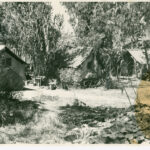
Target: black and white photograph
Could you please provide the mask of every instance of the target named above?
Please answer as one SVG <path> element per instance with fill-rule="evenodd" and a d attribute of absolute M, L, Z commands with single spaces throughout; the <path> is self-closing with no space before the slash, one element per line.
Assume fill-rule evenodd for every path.
<path fill-rule="evenodd" d="M 0 4 L 0 144 L 41 144 L 90 145 L 88 144 L 97 145 L 124 144 L 128 145 L 135 144 L 150 144 L 150 2 L 110 1 L 111 2 L 93 1 L 44 1 L 38 2 L 20 1 L 16 2 L 2 1 Z"/>

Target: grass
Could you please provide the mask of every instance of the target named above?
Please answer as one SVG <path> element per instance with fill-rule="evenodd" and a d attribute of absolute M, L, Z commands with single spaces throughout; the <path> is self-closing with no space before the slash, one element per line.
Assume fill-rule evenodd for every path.
<path fill-rule="evenodd" d="M 141 143 L 145 140 L 145 138 L 139 129 L 140 125 L 139 126 L 138 120 L 140 122 L 141 118 L 147 120 L 147 127 L 149 124 L 149 118 L 148 114 L 143 115 L 142 109 L 145 110 L 150 110 L 148 106 L 144 105 L 139 105 L 135 106 L 133 111 L 133 106 L 128 108 L 116 108 L 103 106 L 93 107 L 88 106 L 83 102 L 77 99 L 75 99 L 73 103 L 66 104 L 60 97 L 40 94 L 39 96 L 35 97 L 30 100 L 22 100 L 20 96 L 6 97 L 4 96 L 0 97 L 0 113 L 1 124 L 0 131 L 0 143 L 3 144 L 19 143 L 36 144 L 62 144 L 71 143 L 84 144 L 115 143 L 119 144 L 122 143 L 130 143 L 134 142 Z M 138 114 L 135 118 L 134 112 Z"/>
<path fill-rule="evenodd" d="M 0 143 L 4 144 L 5 143 L 9 144 L 12 143 L 19 143 L 42 144 L 53 144 L 60 143 L 58 144 L 71 143 L 93 144 L 96 143 L 110 143 L 109 138 L 112 140 L 109 136 L 105 138 L 101 136 L 102 131 L 108 132 L 103 135 L 111 134 L 107 131 L 107 127 L 109 128 L 113 125 L 108 122 L 112 120 L 122 114 L 126 115 L 125 114 L 126 110 L 124 108 L 100 107 L 92 107 L 86 106 L 86 104 L 76 99 L 72 105 L 61 106 L 61 99 L 57 97 L 41 95 L 41 96 L 33 98 L 32 101 L 26 100 L 18 100 L 16 95 L 16 98 L 4 99 L 4 98 L 0 101 L 3 106 L 3 110 L 1 106 L 1 112 L 5 110 L 4 120 L 0 128 Z M 56 107 L 59 103 L 61 107 Z"/>
<path fill-rule="evenodd" d="M 0 118 L 1 122 L 0 133 L 0 142 L 1 144 L 20 143 L 25 143 L 36 144 L 40 143 L 43 144 L 47 144 L 52 143 L 50 144 L 58 143 L 62 143 L 64 142 L 63 137 L 65 129 L 65 127 L 61 122 L 58 117 L 56 112 L 52 112 L 45 109 L 40 106 L 40 104 L 43 100 L 42 97 L 37 97 L 37 101 L 21 100 L 11 97 L 9 100 L 8 97 L 1 96 L 0 99 L 0 103 L 1 107 L 0 108 L 1 114 Z M 47 100 L 53 100 L 51 101 L 58 100 L 53 97 L 43 97 L 45 102 L 47 98 Z"/>
<path fill-rule="evenodd" d="M 17 123 L 25 124 L 29 122 L 33 118 L 34 114 L 38 111 L 38 104 L 36 102 L 32 101 L 20 101 L 17 99 L 12 97 L 8 97 L 8 95 L 4 96 L 1 93 L 0 98 L 0 106 L 1 104 L 0 111 L 0 126 L 4 126 Z"/>
<path fill-rule="evenodd" d="M 92 107 L 73 104 L 72 106 L 68 105 L 60 107 L 60 108 L 62 111 L 63 112 L 59 115 L 63 118 L 62 120 L 64 124 L 67 124 L 69 130 L 75 127 L 79 127 L 85 124 L 87 124 L 92 127 L 93 125 L 94 127 L 95 122 L 104 122 L 109 119 L 115 118 L 119 115 L 125 111 L 125 108 L 121 108 L 103 107 L 104 106 L 98 107 Z"/>
<path fill-rule="evenodd" d="M 61 107 L 62 113 L 61 111 L 60 115 L 62 118 L 63 123 L 67 125 L 67 130 L 66 135 L 64 139 L 72 143 L 85 144 L 101 144 L 99 143 L 111 144 L 142 143 L 147 138 L 143 131 L 141 131 L 141 128 L 136 116 L 135 118 L 135 114 L 134 111 L 136 111 L 141 108 L 139 107 L 143 107 L 145 108 L 147 106 L 137 105 L 127 108 L 123 108 L 101 107 L 103 106 L 97 107 L 91 107 L 84 105 L 80 105 L 75 102 L 72 106 L 68 105 Z M 145 121 L 149 122 L 148 118 L 146 119 L 144 114 Z M 137 117 L 142 117 L 141 115 Z"/>

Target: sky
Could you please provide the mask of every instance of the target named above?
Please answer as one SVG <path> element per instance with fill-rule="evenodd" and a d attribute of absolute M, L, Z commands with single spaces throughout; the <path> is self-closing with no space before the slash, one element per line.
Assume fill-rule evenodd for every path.
<path fill-rule="evenodd" d="M 73 29 L 70 23 L 69 22 L 69 15 L 65 7 L 61 5 L 61 3 L 57 1 L 55 1 L 51 2 L 51 3 L 53 10 L 54 16 L 56 14 L 60 14 L 64 16 L 64 19 L 63 32 L 68 33 L 72 33 L 73 31 Z"/>

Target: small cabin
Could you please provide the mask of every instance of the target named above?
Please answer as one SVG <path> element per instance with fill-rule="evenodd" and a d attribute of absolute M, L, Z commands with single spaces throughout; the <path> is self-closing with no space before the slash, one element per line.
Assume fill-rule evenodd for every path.
<path fill-rule="evenodd" d="M 21 77 L 22 77 L 23 80 L 25 80 L 25 69 L 26 63 L 14 53 L 8 48 L 4 45 L 0 45 L 0 69 L 10 68 L 14 71 Z"/>
<path fill-rule="evenodd" d="M 144 52 L 140 49 L 129 49 L 125 51 L 122 56 L 123 56 L 123 60 L 125 61 L 121 64 L 121 75 L 126 76 L 130 76 L 135 75 L 139 78 L 141 78 L 143 73 L 144 73 L 146 66 L 146 60 Z M 150 52 L 148 49 L 147 53 L 148 51 L 148 55 L 150 58 Z"/>
<path fill-rule="evenodd" d="M 80 78 L 82 79 L 91 78 L 99 78 L 103 76 L 103 71 L 102 73 L 103 69 L 102 66 L 99 62 L 98 57 L 94 52 L 95 52 L 93 48 L 91 47 L 79 47 L 75 48 L 79 51 L 79 53 L 75 55 L 75 56 L 69 63 L 68 69 L 69 68 L 80 74 Z"/>

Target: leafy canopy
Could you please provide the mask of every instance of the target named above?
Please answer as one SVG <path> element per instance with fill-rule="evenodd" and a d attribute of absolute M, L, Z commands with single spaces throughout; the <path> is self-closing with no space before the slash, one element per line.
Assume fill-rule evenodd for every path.
<path fill-rule="evenodd" d="M 144 3 L 136 2 L 138 3 L 116 2 L 79 2 L 72 3 L 70 2 L 64 2 L 63 4 L 65 5 L 70 15 L 70 21 L 75 31 L 76 35 L 79 39 L 81 45 L 94 47 L 95 54 L 99 54 L 99 62 L 103 63 L 106 70 L 116 69 L 120 63 L 122 58 L 121 59 L 122 50 L 126 47 L 130 48 L 135 47 L 139 47 L 141 43 L 142 37 L 145 36 L 145 32 L 149 23 L 150 19 L 150 10 L 149 12 L 150 3 Z"/>
<path fill-rule="evenodd" d="M 58 55 L 60 56 L 59 52 L 57 52 L 57 43 L 59 39 L 61 36 L 61 32 L 60 32 L 63 22 L 63 17 L 58 15 L 52 17 L 52 8 L 50 4 L 51 3 L 45 3 L 41 2 L 37 3 L 25 2 L 19 2 L 15 3 L 4 3 L 2 4 L 3 12 L 2 27 L 5 29 L 3 35 L 7 44 L 8 45 L 15 48 L 19 55 L 28 55 L 30 59 L 30 63 L 33 65 L 35 75 L 45 75 L 49 77 L 55 76 L 58 68 L 61 67 L 61 63 L 63 63 L 58 61 Z"/>

